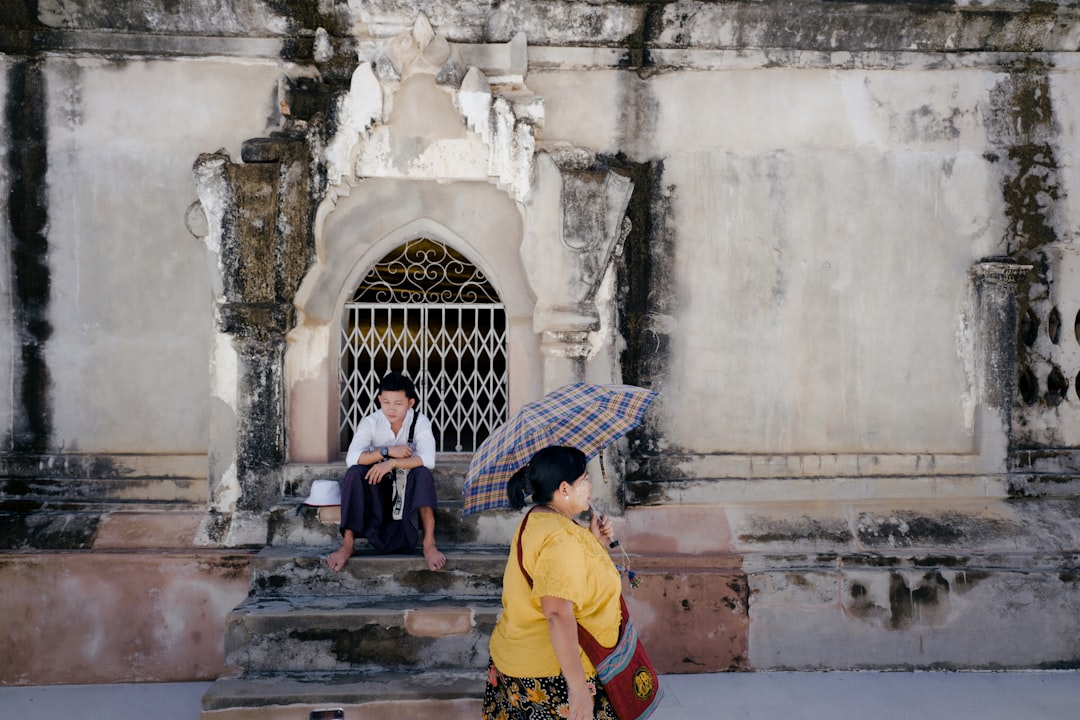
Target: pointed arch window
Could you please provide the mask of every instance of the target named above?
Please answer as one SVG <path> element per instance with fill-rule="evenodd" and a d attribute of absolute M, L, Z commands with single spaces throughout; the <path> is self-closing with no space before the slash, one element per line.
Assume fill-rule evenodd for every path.
<path fill-rule="evenodd" d="M 416 238 L 396 248 L 372 267 L 343 309 L 340 367 L 340 449 L 346 450 L 360 419 L 377 408 L 376 390 L 380 378 L 390 371 L 403 371 L 416 383 L 422 411 L 432 419 L 438 449 L 443 452 L 473 452 L 492 430 L 505 421 L 508 403 L 507 326 L 505 309 L 486 277 L 473 263 L 451 247 L 429 238 Z"/>

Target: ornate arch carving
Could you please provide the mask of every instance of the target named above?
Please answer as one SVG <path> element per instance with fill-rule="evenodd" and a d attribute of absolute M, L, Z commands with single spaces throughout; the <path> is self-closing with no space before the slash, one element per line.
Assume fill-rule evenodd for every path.
<path fill-rule="evenodd" d="M 292 83 L 278 84 L 283 130 L 245 143 L 240 164 L 223 152 L 201 156 L 194 167 L 200 202 L 208 221 L 207 246 L 218 258 L 215 292 L 217 340 L 212 360 L 211 463 L 212 514 L 206 525 L 207 538 L 231 544 L 258 542 L 267 507 L 281 494 L 283 465 L 290 460 L 333 461 L 332 388 L 336 388 L 334 322 L 358 262 L 372 258 L 410 223 L 429 222 L 445 231 L 440 238 L 478 258 L 506 305 L 518 378 L 510 377 L 512 407 L 554 386 L 584 378 L 585 364 L 602 344 L 597 293 L 625 237 L 623 219 L 633 185 L 601 164 L 590 150 L 565 145 L 540 147 L 535 136 L 544 119 L 543 100 L 526 86 L 527 48 L 523 33 L 504 44 L 459 44 L 446 41 L 421 14 L 409 31 L 381 42 L 356 37 L 362 56 L 345 90 L 334 98 L 332 132 L 296 117 Z"/>

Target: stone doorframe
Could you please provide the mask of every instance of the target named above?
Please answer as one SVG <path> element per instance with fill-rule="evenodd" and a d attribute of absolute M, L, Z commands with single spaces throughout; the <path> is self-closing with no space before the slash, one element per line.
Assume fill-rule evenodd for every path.
<path fill-rule="evenodd" d="M 306 122 L 294 118 L 289 80 L 278 86 L 283 130 L 245 142 L 239 164 L 223 152 L 202 155 L 193 166 L 200 207 L 207 220 L 206 243 L 214 260 L 215 339 L 212 359 L 209 458 L 211 504 L 201 532 L 202 542 L 232 546 L 266 544 L 268 511 L 284 494 L 283 469 L 287 462 L 338 462 L 338 356 L 342 307 L 368 269 L 386 253 L 408 239 L 425 236 L 456 248 L 486 273 L 505 305 L 509 330 L 510 410 L 564 383 L 582 380 L 619 381 L 613 362 L 590 368 L 587 361 L 612 346 L 613 293 L 601 291 L 629 229 L 625 216 L 633 183 L 602 165 L 593 151 L 563 143 L 539 143 L 535 133 L 544 121 L 544 101 L 526 87 L 527 47 L 523 33 L 506 44 L 453 44 L 436 34 L 422 15 L 408 32 L 383 42 L 356 38 L 359 62 L 346 89 L 333 99 L 333 111 Z M 325 37 L 316 38 L 316 55 L 333 51 Z"/>

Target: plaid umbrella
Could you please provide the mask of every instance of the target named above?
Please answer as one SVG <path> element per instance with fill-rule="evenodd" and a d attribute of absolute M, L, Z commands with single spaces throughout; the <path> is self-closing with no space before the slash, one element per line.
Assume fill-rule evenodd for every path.
<path fill-rule="evenodd" d="M 507 483 L 512 474 L 525 465 L 536 451 L 550 445 L 576 447 L 590 460 L 603 449 L 640 424 L 646 411 L 658 394 L 653 391 L 629 385 L 604 385 L 576 383 L 554 390 L 538 400 L 524 405 L 514 417 L 491 434 L 475 452 L 469 467 L 463 489 L 465 515 L 482 511 L 510 507 L 506 492 Z"/>

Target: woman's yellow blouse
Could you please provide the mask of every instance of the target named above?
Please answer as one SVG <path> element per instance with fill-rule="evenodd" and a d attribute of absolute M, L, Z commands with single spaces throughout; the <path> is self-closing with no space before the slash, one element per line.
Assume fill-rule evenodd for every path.
<path fill-rule="evenodd" d="M 512 677 L 550 677 L 562 673 L 552 645 L 547 621 L 541 610 L 540 597 L 549 596 L 572 601 L 576 620 L 603 645 L 611 648 L 617 640 L 621 615 L 619 599 L 621 591 L 620 577 L 607 551 L 589 530 L 556 513 L 533 512 L 529 517 L 522 540 L 522 561 L 534 582 L 531 590 L 517 560 L 517 538 L 521 531 L 520 524 L 512 543 L 503 581 L 503 612 L 493 632 L 490 647 L 493 662 L 500 671 Z M 582 650 L 581 656 L 587 675 L 595 669 Z"/>

